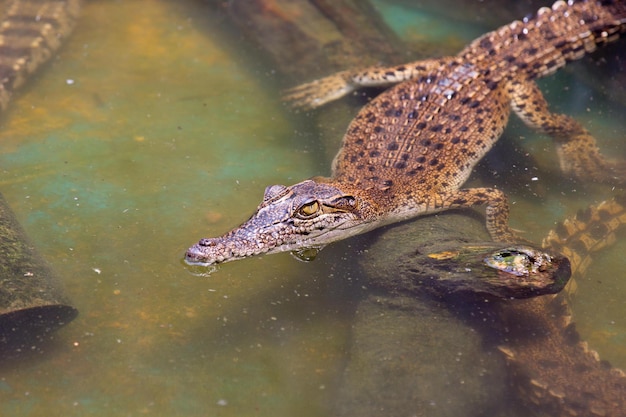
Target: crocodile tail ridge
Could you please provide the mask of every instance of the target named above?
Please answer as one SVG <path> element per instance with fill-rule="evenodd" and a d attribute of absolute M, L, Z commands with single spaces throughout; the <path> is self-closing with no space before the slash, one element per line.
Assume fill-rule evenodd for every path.
<path fill-rule="evenodd" d="M 35 71 L 45 62 L 49 59 L 60 46 L 64 38 L 68 36 L 74 26 L 80 7 L 80 0 L 45 1 L 29 0 L 12 0 L 6 7 L 6 11 L 0 22 L 0 109 L 5 110 L 13 92 L 22 85 L 29 75 Z"/>

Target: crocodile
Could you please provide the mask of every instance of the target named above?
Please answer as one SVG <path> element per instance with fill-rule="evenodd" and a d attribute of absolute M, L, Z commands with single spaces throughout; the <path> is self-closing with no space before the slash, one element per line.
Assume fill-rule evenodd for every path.
<path fill-rule="evenodd" d="M 51 58 L 74 28 L 80 8 L 81 0 L 53 0 L 49 1 L 27 0 L 11 0 L 5 5 L 3 15 L 0 21 L 0 110 L 5 111 L 14 92 L 23 85 L 28 78 L 33 73 Z"/>
<path fill-rule="evenodd" d="M 501 348 L 511 368 L 511 382 L 520 393 L 519 397 L 530 407 L 553 417 L 588 416 L 626 417 L 626 374 L 605 361 L 601 361 L 597 352 L 591 350 L 586 342 L 581 340 L 573 322 L 566 291 L 554 296 L 545 296 L 503 303 L 497 306 L 502 328 L 506 330 Z M 616 198 L 582 210 L 577 215 L 558 224 L 544 239 L 542 246 L 548 250 L 565 254 L 570 260 L 573 279 L 582 277 L 589 266 L 593 254 L 615 242 L 617 232 L 626 225 L 626 198 Z"/>
<path fill-rule="evenodd" d="M 626 226 L 626 197 L 617 197 L 586 209 L 558 224 L 543 240 L 542 249 L 494 242 L 481 242 L 486 237 L 477 219 L 453 213 L 443 216 L 428 216 L 421 221 L 383 231 L 369 249 L 370 256 L 359 259 L 368 293 L 359 304 L 352 329 L 349 359 L 336 402 L 341 416 L 374 416 L 384 409 L 387 415 L 460 415 L 486 415 L 484 410 L 500 407 L 518 410 L 516 401 L 512 408 L 502 397 L 512 394 L 534 412 L 530 415 L 626 417 L 626 375 L 600 358 L 577 333 L 569 306 L 572 287 L 555 295 L 538 295 L 559 292 L 571 272 L 572 280 L 583 278 L 596 253 L 615 242 Z M 484 346 L 490 354 L 475 367 L 448 363 L 461 354 L 466 360 L 477 352 L 458 344 Z M 460 322 L 483 337 L 477 340 L 457 329 Z M 445 394 L 460 380 L 464 381 L 451 396 Z M 499 350 L 506 364 L 491 360 Z M 430 363 L 428 349 L 446 350 L 432 355 Z M 505 389 L 508 378 L 512 391 Z M 493 411 L 488 415 L 503 415 Z"/>
<path fill-rule="evenodd" d="M 554 138 L 561 169 L 566 174 L 579 179 L 612 183 L 626 179 L 626 163 L 608 159 L 602 155 L 593 136 L 580 124 L 568 116 L 551 113 L 534 80 L 551 73 L 600 46 L 617 39 L 626 28 L 626 4 L 622 1 L 590 1 L 572 2 L 557 1 L 552 7 L 543 7 L 532 17 L 510 23 L 475 40 L 455 56 L 424 60 L 388 68 L 370 68 L 358 71 L 345 71 L 289 90 L 284 98 L 302 108 L 315 108 L 365 86 L 392 86 L 364 106 L 349 125 L 338 154 L 332 163 L 332 177 L 315 177 L 290 186 L 273 185 L 266 188 L 262 201 L 252 216 L 240 226 L 219 237 L 201 239 L 185 252 L 186 263 L 207 266 L 265 253 L 319 249 L 329 243 L 371 230 L 384 225 L 447 209 L 486 206 L 486 222 L 489 233 L 497 241 L 518 241 L 508 224 L 509 208 L 506 195 L 498 188 L 461 188 L 476 164 L 498 139 L 507 123 L 511 108 L 526 124 Z"/>

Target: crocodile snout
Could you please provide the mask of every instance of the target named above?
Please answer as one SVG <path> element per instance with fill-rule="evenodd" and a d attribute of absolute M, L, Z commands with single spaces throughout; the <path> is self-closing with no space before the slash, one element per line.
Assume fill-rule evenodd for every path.
<path fill-rule="evenodd" d="M 218 239 L 203 238 L 196 244 L 188 248 L 185 254 L 185 260 L 188 264 L 199 265 L 209 265 L 220 262 L 217 258 L 211 255 L 211 250 L 217 247 L 218 243 Z"/>

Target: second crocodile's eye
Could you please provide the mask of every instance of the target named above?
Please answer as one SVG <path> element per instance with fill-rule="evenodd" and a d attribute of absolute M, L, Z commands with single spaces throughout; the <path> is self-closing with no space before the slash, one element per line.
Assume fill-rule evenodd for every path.
<path fill-rule="evenodd" d="M 312 216 L 318 212 L 320 207 L 319 203 L 316 201 L 312 201 L 302 206 L 297 210 L 297 214 L 301 217 L 303 218 L 307 218 Z"/>

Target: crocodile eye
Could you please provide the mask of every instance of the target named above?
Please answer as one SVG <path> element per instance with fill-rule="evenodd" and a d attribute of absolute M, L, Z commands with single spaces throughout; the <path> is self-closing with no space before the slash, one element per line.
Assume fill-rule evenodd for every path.
<path fill-rule="evenodd" d="M 320 206 L 318 202 L 316 201 L 312 201 L 300 207 L 297 211 L 297 215 L 302 218 L 309 218 L 314 215 L 319 211 Z"/>

